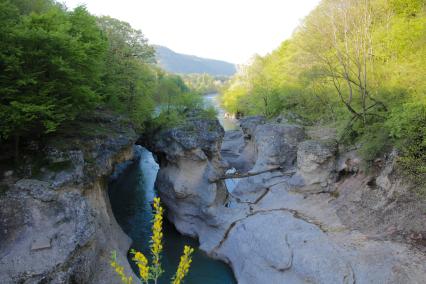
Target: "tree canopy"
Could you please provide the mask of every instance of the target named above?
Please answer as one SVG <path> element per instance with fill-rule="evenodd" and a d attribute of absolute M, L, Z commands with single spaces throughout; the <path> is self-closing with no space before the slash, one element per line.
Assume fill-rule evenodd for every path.
<path fill-rule="evenodd" d="M 7 1 L 2 1 L 1 6 L 2 15 L 0 20 L 2 41 L 0 51 L 0 137 L 7 138 L 11 135 L 18 136 L 43 132 L 52 132 L 64 121 L 73 119 L 80 113 L 92 107 L 99 99 L 98 90 L 101 84 L 103 54 L 106 49 L 106 42 L 97 26 L 95 19 L 88 13 L 84 7 L 79 7 L 70 12 L 66 12 L 62 7 L 45 2 L 41 13 L 32 12 L 28 14 L 22 14 L 26 9 L 14 5 Z M 22 6 L 24 1 L 19 1 Z"/>
<path fill-rule="evenodd" d="M 0 143 L 6 143 L 14 139 L 18 148 L 21 139 L 42 137 L 73 121 L 99 108 L 106 108 L 129 117 L 137 129 L 142 130 L 146 124 L 157 116 L 156 111 L 159 105 L 176 104 L 180 107 L 172 107 L 174 112 L 200 101 L 186 85 L 180 77 L 166 73 L 155 65 L 155 51 L 141 31 L 133 28 L 128 23 L 109 17 L 97 17 L 90 14 L 83 5 L 72 10 L 52 0 L 0 0 L 0 85 Z M 170 112 L 166 120 L 171 119 Z"/>
<path fill-rule="evenodd" d="M 390 144 L 397 145 L 407 160 L 410 160 L 415 175 L 425 175 L 426 153 L 426 85 L 425 81 L 426 51 L 426 31 L 425 2 L 420 0 L 323 0 L 303 21 L 294 33 L 292 37 L 271 53 L 263 57 L 257 56 L 232 79 L 222 96 L 222 104 L 229 112 L 244 114 L 262 114 L 269 117 L 285 114 L 298 117 L 308 124 L 334 124 L 340 129 L 340 140 L 362 145 L 360 150 L 367 160 L 372 160 L 385 151 Z"/>

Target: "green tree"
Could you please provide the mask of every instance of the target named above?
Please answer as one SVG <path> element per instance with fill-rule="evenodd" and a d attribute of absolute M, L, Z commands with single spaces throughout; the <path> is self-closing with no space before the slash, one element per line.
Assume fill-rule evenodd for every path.
<path fill-rule="evenodd" d="M 422 143 L 426 132 L 422 114 L 425 108 L 426 85 L 424 79 L 426 75 L 426 31 L 425 2 L 421 0 L 323 0 L 304 20 L 290 39 L 282 43 L 280 47 L 264 57 L 257 57 L 232 78 L 222 97 L 223 106 L 230 112 L 248 114 L 263 114 L 267 116 L 293 113 L 308 123 L 328 123 L 338 127 L 341 141 L 362 145 L 366 160 L 372 161 L 391 144 L 396 145 L 408 159 L 412 166 L 424 163 L 424 148 Z M 417 166 L 417 174 L 425 176 Z"/>
<path fill-rule="evenodd" d="M 13 134 L 18 149 L 19 138 L 30 135 L 40 135 L 54 131 L 64 121 L 72 120 L 78 115 L 92 108 L 99 98 L 98 92 L 103 66 L 103 56 L 106 47 L 106 43 L 98 28 L 94 17 L 89 14 L 84 7 L 78 7 L 71 13 L 57 6 L 52 6 L 44 13 L 32 13 L 20 16 L 17 7 L 8 2 L 3 1 L 0 23 L 2 27 L 0 31 L 2 40 L 0 54 L 1 61 L 0 68 L 0 103 L 1 107 L 0 120 L 0 139 L 7 139 Z"/>
<path fill-rule="evenodd" d="M 147 40 L 141 31 L 133 29 L 128 23 L 109 17 L 102 17 L 98 19 L 99 25 L 108 39 L 108 49 L 105 61 L 107 67 L 102 79 L 103 83 L 102 94 L 106 104 L 118 111 L 128 114 L 139 127 L 145 119 L 149 118 L 154 108 L 154 103 L 153 98 L 157 83 L 157 70 L 149 65 L 155 62 L 155 56 L 153 47 L 149 45 Z"/>

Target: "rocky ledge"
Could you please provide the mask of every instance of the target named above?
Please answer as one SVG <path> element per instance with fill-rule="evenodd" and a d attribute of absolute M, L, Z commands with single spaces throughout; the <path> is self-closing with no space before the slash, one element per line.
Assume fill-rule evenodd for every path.
<path fill-rule="evenodd" d="M 407 190 L 401 182 L 392 178 L 392 155 L 374 177 L 359 172 L 359 160 L 354 153 L 339 153 L 337 143 L 330 137 L 317 137 L 306 132 L 302 127 L 281 122 L 267 122 L 263 117 L 252 117 L 241 120 L 241 130 L 225 133 L 216 120 L 189 121 L 187 125 L 159 133 L 153 139 L 149 148 L 156 153 L 160 163 L 160 169 L 157 179 L 157 187 L 168 209 L 168 216 L 180 232 L 199 238 L 201 250 L 230 264 L 239 283 L 423 283 L 426 278 L 426 254 L 407 239 L 395 237 L 403 232 L 414 231 L 418 238 L 424 228 L 425 215 L 424 204 L 413 199 L 402 201 L 395 196 Z M 227 188 L 227 180 L 231 179 L 234 185 Z M 393 212 L 391 216 L 384 218 L 387 212 Z M 396 210 L 398 206 L 407 210 Z"/>
<path fill-rule="evenodd" d="M 126 256 L 131 241 L 122 231 L 112 214 L 107 191 L 107 178 L 112 173 L 115 164 L 131 159 L 133 155 L 133 145 L 137 137 L 130 124 L 111 115 L 104 114 L 83 122 L 81 128 L 66 132 L 54 137 L 42 146 L 37 145 L 33 152 L 39 153 L 21 157 L 25 165 L 20 173 L 6 171 L 1 182 L 3 190 L 0 197 L 0 283 L 117 283 L 117 279 L 109 264 L 111 250 L 117 250 L 118 260 L 123 264 L 128 275 L 132 275 Z"/>

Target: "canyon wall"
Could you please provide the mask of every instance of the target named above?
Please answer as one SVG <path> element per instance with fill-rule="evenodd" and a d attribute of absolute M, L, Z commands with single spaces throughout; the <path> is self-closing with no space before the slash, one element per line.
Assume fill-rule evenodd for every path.
<path fill-rule="evenodd" d="M 1 185 L 8 188 L 0 197 L 0 283 L 116 283 L 120 281 L 109 264 L 111 251 L 117 251 L 118 260 L 125 268 L 125 272 L 135 278 L 126 257 L 131 241 L 120 228 L 112 213 L 107 190 L 107 181 L 116 164 L 131 159 L 133 155 L 133 145 L 137 137 L 131 126 L 124 124 L 116 119 L 106 118 L 95 123 L 108 125 L 110 133 L 98 135 L 93 133 L 88 137 L 59 137 L 39 150 L 44 161 L 41 165 L 31 157 L 23 157 L 27 162 L 28 173 L 6 173 Z"/>

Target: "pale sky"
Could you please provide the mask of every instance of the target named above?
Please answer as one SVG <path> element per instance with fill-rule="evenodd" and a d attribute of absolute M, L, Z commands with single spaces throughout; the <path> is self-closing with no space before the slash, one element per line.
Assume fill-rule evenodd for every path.
<path fill-rule="evenodd" d="M 73 8 L 79 4 L 86 4 L 90 12 L 96 15 L 108 15 L 130 23 L 134 28 L 141 29 L 151 44 L 163 45 L 177 52 L 210 58 L 224 60 L 238 64 L 247 62 L 254 54 L 263 55 L 278 47 L 283 40 L 289 38 L 302 19 L 318 4 L 320 0 L 63 0 L 67 7 Z"/>

